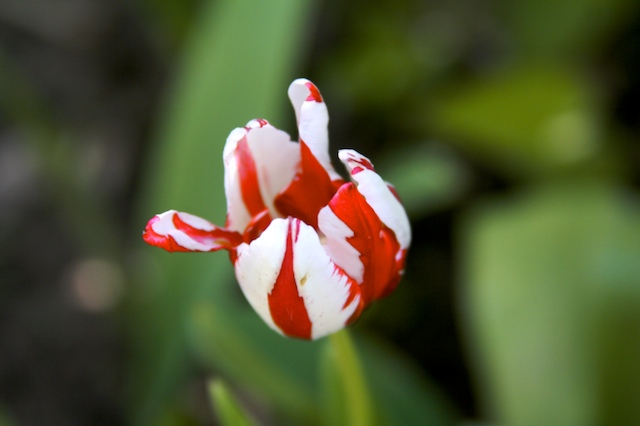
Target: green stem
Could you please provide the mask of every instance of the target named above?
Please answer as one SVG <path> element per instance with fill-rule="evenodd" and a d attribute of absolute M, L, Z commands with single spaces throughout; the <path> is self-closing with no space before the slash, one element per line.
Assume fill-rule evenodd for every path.
<path fill-rule="evenodd" d="M 334 357 L 336 371 L 343 393 L 344 398 L 346 423 L 351 426 L 370 426 L 373 422 L 372 408 L 371 399 L 360 361 L 356 349 L 347 329 L 329 336 L 331 351 Z"/>

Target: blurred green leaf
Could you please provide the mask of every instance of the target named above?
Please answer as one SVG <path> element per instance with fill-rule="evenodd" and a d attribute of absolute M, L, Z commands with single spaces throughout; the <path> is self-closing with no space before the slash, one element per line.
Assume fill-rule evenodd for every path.
<path fill-rule="evenodd" d="M 196 6 L 199 2 L 195 0 L 137 0 L 136 5 L 146 17 L 146 21 L 155 25 L 157 30 L 155 36 L 173 48 L 178 47 L 188 33 L 189 27 L 192 21 L 194 12 L 197 8 Z"/>
<path fill-rule="evenodd" d="M 460 245 L 464 261 L 464 311 L 481 387 L 478 392 L 500 424 L 516 425 L 597 425 L 638 424 L 640 419 L 640 343 L 640 210 L 638 199 L 614 186 L 601 183 L 574 182 L 529 191 L 518 197 L 495 201 L 473 211 L 465 217 Z"/>
<path fill-rule="evenodd" d="M 376 424 L 367 383 L 363 375 L 363 369 L 357 352 L 347 330 L 342 330 L 326 339 L 320 363 L 323 389 L 322 419 L 324 425 L 336 425 L 341 424 L 353 426 L 367 426 Z"/>
<path fill-rule="evenodd" d="M 322 74 L 341 88 L 340 96 L 347 96 L 358 105 L 359 109 L 384 108 L 390 104 L 402 101 L 403 97 L 411 90 L 411 86 L 422 73 L 421 64 L 411 43 L 411 39 L 407 35 L 404 21 L 382 11 L 372 12 L 376 9 L 369 9 L 365 15 L 361 13 L 352 30 L 357 34 L 347 39 L 348 43 L 335 52 L 333 57 L 328 58 L 320 67 Z"/>
<path fill-rule="evenodd" d="M 420 217 L 427 213 L 446 206 L 462 196 L 468 185 L 468 173 L 461 161 L 453 153 L 442 146 L 433 143 L 397 149 L 383 156 L 379 169 L 383 171 L 383 177 L 396 188 L 410 217 Z"/>
<path fill-rule="evenodd" d="M 601 125 L 598 118 L 596 101 L 588 85 L 575 70 L 551 66 L 521 65 L 505 69 L 480 79 L 456 85 L 435 95 L 431 105 L 432 111 L 427 126 L 442 139 L 455 143 L 479 160 L 509 175 L 524 176 L 544 172 L 556 168 L 584 162 L 601 153 Z"/>
<path fill-rule="evenodd" d="M 47 183 L 55 209 L 53 213 L 62 218 L 78 246 L 88 255 L 115 258 L 120 256 L 121 235 L 115 227 L 113 220 L 106 212 L 105 201 L 97 191 L 90 191 L 80 177 L 78 171 L 82 156 L 78 153 L 77 135 L 56 121 L 46 106 L 45 98 L 36 90 L 36 86 L 9 56 L 0 50 L 0 109 L 18 128 Z"/>
<path fill-rule="evenodd" d="M 250 426 L 257 423 L 247 415 L 240 406 L 231 391 L 221 379 L 215 379 L 209 382 L 208 388 L 211 401 L 221 425 L 224 426 Z"/>
<path fill-rule="evenodd" d="M 515 51 L 522 56 L 550 56 L 562 57 L 570 55 L 584 54 L 607 38 L 607 32 L 614 28 L 630 16 L 637 10 L 638 3 L 633 0 L 565 0 L 535 0 L 513 1 L 506 0 L 499 3 L 505 24 L 512 36 Z"/>
<path fill-rule="evenodd" d="M 12 426 L 16 425 L 15 421 L 13 419 L 9 414 L 5 408 L 4 406 L 0 406 L 0 426 Z"/>
<path fill-rule="evenodd" d="M 280 412 L 288 418 L 296 420 L 294 424 L 308 424 L 314 420 L 315 408 L 315 391 L 317 383 L 318 342 L 309 342 L 286 338 L 274 332 L 265 325 L 242 299 L 243 306 L 233 306 L 233 311 L 214 302 L 202 301 L 195 303 L 191 312 L 189 328 L 191 345 L 203 364 L 222 372 L 232 381 L 253 391 L 259 391 Z"/>
<path fill-rule="evenodd" d="M 139 210 L 140 227 L 154 214 L 173 208 L 199 215 L 223 223 L 226 207 L 223 185 L 222 149 L 227 135 L 234 127 L 243 125 L 252 118 L 267 116 L 276 123 L 286 101 L 286 87 L 293 78 L 290 71 L 301 42 L 309 1 L 283 0 L 264 2 L 256 0 L 243 2 L 223 1 L 205 3 L 186 45 L 182 66 L 152 149 L 143 198 Z M 153 248 L 143 248 L 151 259 L 141 265 L 148 269 L 131 308 L 137 328 L 132 338 L 135 343 L 135 358 L 132 364 L 131 410 L 134 424 L 153 424 L 167 407 L 172 394 L 178 391 L 187 371 L 185 321 L 195 300 L 208 297 L 221 306 L 233 306 L 232 268 L 224 254 L 186 255 L 170 255 Z"/>

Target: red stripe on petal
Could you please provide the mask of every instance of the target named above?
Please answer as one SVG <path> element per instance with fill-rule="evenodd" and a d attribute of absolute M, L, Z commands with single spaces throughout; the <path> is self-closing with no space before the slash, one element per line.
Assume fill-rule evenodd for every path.
<path fill-rule="evenodd" d="M 156 233 L 153 229 L 153 224 L 159 221 L 161 219 L 157 216 L 155 216 L 149 220 L 147 224 L 143 233 L 143 240 L 148 244 L 157 247 L 161 248 L 169 252 L 187 252 L 191 250 L 185 248 L 179 245 L 175 242 L 174 238 L 168 235 L 163 235 Z"/>
<path fill-rule="evenodd" d="M 331 181 L 328 172 L 319 162 L 305 143 L 301 139 L 300 144 L 301 155 L 300 168 L 287 188 L 275 197 L 274 203 L 279 212 L 284 216 L 290 216 L 298 218 L 304 222 L 317 229 L 317 216 L 321 208 L 327 205 L 337 190 L 345 181 L 339 180 Z"/>
<path fill-rule="evenodd" d="M 349 283 L 349 294 L 343 306 L 343 310 L 344 309 L 351 304 L 356 297 L 360 297 L 360 299 L 357 307 L 345 325 L 350 325 L 358 319 L 366 306 L 363 298 L 361 288 L 357 281 L 347 275 L 342 269 L 335 265 L 335 273 L 343 275 L 348 277 Z"/>
<path fill-rule="evenodd" d="M 387 186 L 390 191 L 395 198 L 400 202 L 402 201 L 397 191 L 393 185 L 389 184 L 387 184 Z"/>
<path fill-rule="evenodd" d="M 243 238 L 244 242 L 249 243 L 260 236 L 262 233 L 269 225 L 273 219 L 267 209 L 265 209 L 260 213 L 252 217 L 243 234 Z"/>
<path fill-rule="evenodd" d="M 181 231 L 188 235 L 192 239 L 203 244 L 221 246 L 218 248 L 212 249 L 212 251 L 224 248 L 225 249 L 235 247 L 243 242 L 242 237 L 238 232 L 216 227 L 211 230 L 203 230 L 192 226 L 182 220 L 178 214 L 175 214 L 172 221 L 176 229 Z"/>
<path fill-rule="evenodd" d="M 286 249 L 281 268 L 273 288 L 268 297 L 269 308 L 273 321 L 282 331 L 286 336 L 304 339 L 311 339 L 312 326 L 303 298 L 299 295 L 294 272 L 293 262 L 294 258 L 293 241 L 298 235 L 300 223 L 294 219 L 290 219 L 286 245 Z M 296 230 L 292 229 L 295 221 Z M 295 232 L 295 236 L 291 235 Z"/>
<path fill-rule="evenodd" d="M 234 250 L 242 241 L 242 236 L 237 232 L 218 227 L 192 215 L 173 211 L 169 211 L 155 216 L 149 220 L 143 233 L 143 238 L 145 242 L 151 245 L 162 248 L 170 252 L 195 252 L 216 251 L 221 249 Z M 195 225 L 188 222 L 189 220 L 194 221 Z M 197 224 L 202 225 L 205 229 L 200 228 Z M 181 213 L 184 217 L 179 217 Z"/>
<path fill-rule="evenodd" d="M 308 89 L 310 93 L 309 94 L 306 99 L 306 101 L 324 102 L 323 101 L 322 97 L 318 89 L 314 84 L 310 82 L 306 82 L 305 85 Z"/>
<path fill-rule="evenodd" d="M 404 264 L 404 256 L 398 256 L 400 248 L 394 232 L 382 223 L 375 212 L 368 204 L 365 199 L 358 191 L 354 184 L 350 183 L 342 186 L 334 198 L 330 201 L 329 206 L 336 216 L 341 220 L 354 232 L 354 236 L 347 239 L 348 243 L 354 247 L 360 254 L 360 259 L 363 264 L 364 270 L 363 280 L 360 286 L 364 306 L 391 293 L 396 287 L 400 279 Z"/>
<path fill-rule="evenodd" d="M 235 151 L 238 173 L 240 180 L 241 195 L 244 203 L 250 215 L 254 216 L 266 209 L 260 190 L 259 182 L 256 165 L 246 137 L 245 135 L 238 143 Z"/>

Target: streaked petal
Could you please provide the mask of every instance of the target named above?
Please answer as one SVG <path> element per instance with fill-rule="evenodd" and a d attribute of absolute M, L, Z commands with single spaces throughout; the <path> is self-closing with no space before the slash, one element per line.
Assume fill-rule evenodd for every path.
<path fill-rule="evenodd" d="M 305 143 L 300 141 L 301 160 L 298 171 L 288 187 L 275 198 L 275 205 L 278 211 L 284 216 L 290 216 L 299 218 L 313 227 L 317 227 L 317 216 L 320 209 L 326 205 L 333 196 L 338 188 L 343 182 L 342 180 L 332 181 L 326 171 L 313 155 Z"/>
<path fill-rule="evenodd" d="M 218 227 L 204 219 L 187 213 L 170 210 L 152 218 L 147 224 L 143 236 L 144 241 L 151 245 L 159 247 L 171 252 L 186 252 L 191 251 L 206 252 L 224 249 L 232 249 L 242 243 L 242 236 L 237 232 Z"/>
<path fill-rule="evenodd" d="M 313 83 L 306 79 L 301 78 L 293 81 L 288 90 L 289 97 L 292 103 L 296 116 L 300 141 L 306 143 L 313 155 L 327 172 L 331 180 L 338 180 L 342 178 L 335 171 L 332 165 L 328 150 L 329 146 L 328 133 L 328 124 L 329 118 L 326 105 L 318 89 Z"/>
<path fill-rule="evenodd" d="M 334 209 L 343 214 L 343 209 L 336 208 L 336 204 L 342 206 L 346 204 L 349 214 L 359 216 L 356 210 L 358 206 L 350 205 L 348 198 L 344 194 L 347 187 L 353 188 L 353 184 L 346 184 L 338 192 L 328 206 L 324 207 L 320 212 L 318 216 L 318 226 L 319 230 L 324 236 L 324 246 L 325 250 L 330 257 L 339 266 L 351 277 L 359 283 L 362 283 L 364 279 L 364 265 L 360 257 L 361 253 L 353 246 L 351 241 L 355 236 L 354 228 L 363 235 L 370 236 L 368 226 L 360 220 L 356 219 L 357 223 L 350 226 L 345 223 L 346 218 L 338 217 Z"/>
<path fill-rule="evenodd" d="M 408 249 L 411 239 L 411 233 L 409 220 L 405 211 L 399 200 L 386 182 L 376 173 L 370 160 L 354 150 L 348 149 L 344 149 L 339 151 L 338 155 L 340 159 L 346 166 L 351 176 L 352 180 L 356 183 L 358 191 L 363 195 L 367 202 L 375 212 L 382 222 L 393 231 L 402 249 Z"/>
<path fill-rule="evenodd" d="M 234 129 L 228 137 L 223 154 L 225 169 L 225 190 L 227 198 L 227 228 L 242 232 L 255 216 L 267 209 L 272 217 L 278 217 L 279 214 L 274 206 L 274 199 L 291 181 L 296 173 L 300 155 L 298 144 L 291 141 L 289 135 L 271 126 L 266 120 L 257 119 L 249 122 L 246 127 Z"/>
<path fill-rule="evenodd" d="M 299 292 L 303 298 L 312 323 L 312 338 L 316 339 L 342 329 L 345 325 L 355 320 L 362 310 L 362 301 L 358 284 L 333 262 L 323 249 L 317 233 L 313 228 L 297 220 L 293 220 L 289 229 L 298 229 L 298 235 L 292 234 L 294 254 L 294 265 L 295 277 Z"/>
<path fill-rule="evenodd" d="M 334 332 L 344 327 L 358 316 L 362 309 L 362 304 L 357 283 L 333 263 L 322 247 L 317 233 L 312 227 L 294 218 L 275 219 L 261 236 L 249 244 L 244 244 L 238 247 L 238 257 L 236 263 L 236 276 L 248 301 L 269 326 L 287 336 L 308 339 L 315 339 Z"/>
<path fill-rule="evenodd" d="M 393 231 L 385 225 L 353 183 L 349 183 L 342 186 L 330 203 L 319 213 L 319 228 L 325 237 L 325 249 L 333 261 L 359 283 L 364 305 L 368 305 L 373 301 L 390 294 L 398 284 L 404 269 L 404 256 Z"/>

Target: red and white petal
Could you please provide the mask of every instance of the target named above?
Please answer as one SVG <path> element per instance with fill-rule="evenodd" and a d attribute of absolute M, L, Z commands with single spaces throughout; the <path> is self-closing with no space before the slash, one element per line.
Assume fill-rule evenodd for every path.
<path fill-rule="evenodd" d="M 147 224 L 143 234 L 144 241 L 151 245 L 159 247 L 171 252 L 206 252 L 224 249 L 233 249 L 242 243 L 242 236 L 237 232 L 218 227 L 206 220 L 190 214 L 173 210 L 169 210 L 152 218 Z"/>
<path fill-rule="evenodd" d="M 396 237 L 400 245 L 401 249 L 405 250 L 409 247 L 411 239 L 411 233 L 409 220 L 405 210 L 396 196 L 387 183 L 376 173 L 370 160 L 354 150 L 348 149 L 344 149 L 339 151 L 338 155 L 340 159 L 346 166 L 351 176 L 352 180 L 356 183 L 358 191 L 365 197 L 366 201 L 385 225 L 394 231 Z"/>
<path fill-rule="evenodd" d="M 326 251 L 334 262 L 359 283 L 364 306 L 391 293 L 397 285 L 404 269 L 404 253 L 392 230 L 383 223 L 353 182 L 342 186 L 326 207 L 322 209 L 319 215 L 318 226 L 324 237 Z"/>
<path fill-rule="evenodd" d="M 312 323 L 312 338 L 316 339 L 335 332 L 345 327 L 346 324 L 354 320 L 353 315 L 361 311 L 361 299 L 359 285 L 333 262 L 324 250 L 317 233 L 313 228 L 299 221 L 295 220 L 291 225 L 291 229 L 299 228 L 297 235 L 293 234 L 294 262 L 295 277 L 299 292 L 303 298 Z"/>
<path fill-rule="evenodd" d="M 331 180 L 340 180 L 341 178 L 335 171 L 332 165 L 328 150 L 329 146 L 328 131 L 328 124 L 329 118 L 327 108 L 319 91 L 313 83 L 306 79 L 301 78 L 295 80 L 290 86 L 288 90 L 289 97 L 294 108 L 298 125 L 299 139 L 307 145 L 312 153 L 327 172 Z"/>
<path fill-rule="evenodd" d="M 228 212 L 226 225 L 229 229 L 242 232 L 255 216 L 267 209 L 272 217 L 280 216 L 274 205 L 274 200 L 277 194 L 289 184 L 295 175 L 300 158 L 299 145 L 291 141 L 288 134 L 273 127 L 266 120 L 258 119 L 249 122 L 246 127 L 234 129 L 227 139 L 223 154 L 225 169 L 225 188 Z"/>
<path fill-rule="evenodd" d="M 324 249 L 330 257 L 339 266 L 351 277 L 361 284 L 364 279 L 364 265 L 360 257 L 361 253 L 351 244 L 352 239 L 356 237 L 354 230 L 347 225 L 344 220 L 337 216 L 329 204 L 321 210 L 318 216 L 318 227 L 324 236 Z M 348 208 L 354 215 L 356 207 L 352 205 Z M 335 195 L 337 199 L 341 195 Z"/>
<path fill-rule="evenodd" d="M 261 236 L 249 244 L 243 244 L 238 247 L 238 257 L 235 265 L 237 278 L 248 301 L 267 324 L 275 330 L 287 336 L 305 339 L 316 339 L 339 330 L 357 317 L 362 309 L 358 284 L 332 262 L 328 255 L 324 251 L 317 233 L 312 227 L 294 218 L 275 219 Z"/>
<path fill-rule="evenodd" d="M 326 171 L 313 155 L 307 146 L 301 141 L 300 146 L 301 159 L 298 171 L 290 184 L 276 198 L 274 204 L 282 216 L 290 216 L 295 217 L 312 226 L 317 227 L 318 212 L 328 203 L 335 194 L 336 190 L 344 183 L 340 180 L 332 181 Z"/>

